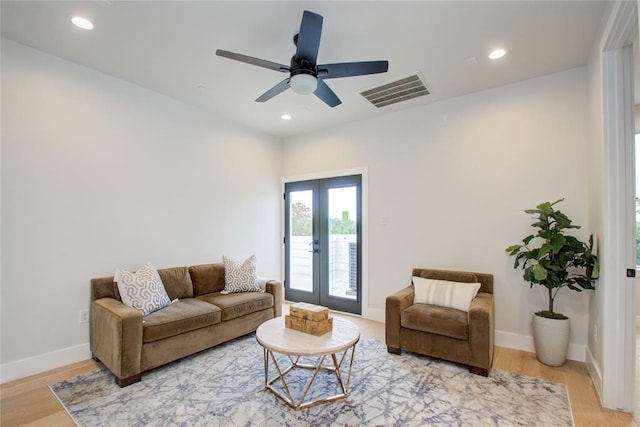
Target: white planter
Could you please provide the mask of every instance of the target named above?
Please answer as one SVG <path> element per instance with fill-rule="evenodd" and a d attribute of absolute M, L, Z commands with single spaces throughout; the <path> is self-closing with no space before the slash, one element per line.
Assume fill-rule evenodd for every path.
<path fill-rule="evenodd" d="M 570 323 L 569 319 L 551 319 L 538 316 L 534 314 L 532 317 L 532 324 L 534 344 L 538 360 L 543 363 L 550 366 L 560 366 L 564 364 L 567 355 L 569 343 Z"/>

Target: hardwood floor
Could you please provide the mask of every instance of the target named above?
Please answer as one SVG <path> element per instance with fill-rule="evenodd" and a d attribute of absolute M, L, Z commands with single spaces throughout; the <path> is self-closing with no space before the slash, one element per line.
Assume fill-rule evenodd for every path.
<path fill-rule="evenodd" d="M 572 361 L 568 361 L 561 367 L 549 367 L 537 361 L 535 354 L 496 346 L 494 357 L 493 368 L 567 384 L 574 419 L 576 427 L 589 426 L 632 426 L 632 415 L 602 408 L 584 363 Z M 97 365 L 90 359 L 30 377 L 3 384 L 0 388 L 0 423 L 3 427 L 18 426 L 74 426 L 75 424 L 48 388 L 48 385 L 98 369 Z M 363 336 L 384 341 L 384 325 L 378 322 L 367 320 L 354 316 L 332 313 L 337 316 L 344 316 L 358 324 Z M 285 313 L 289 306 L 285 305 Z"/>

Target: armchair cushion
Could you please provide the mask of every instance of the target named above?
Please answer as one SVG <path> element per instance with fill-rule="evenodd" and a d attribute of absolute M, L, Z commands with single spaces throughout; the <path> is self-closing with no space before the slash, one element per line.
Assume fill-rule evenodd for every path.
<path fill-rule="evenodd" d="M 430 279 L 419 277 L 413 277 L 413 282 L 415 290 L 414 299 L 414 304 L 418 303 L 434 305 L 451 308 L 468 312 L 471 301 L 476 295 L 480 287 L 480 283 L 467 283 Z"/>
<path fill-rule="evenodd" d="M 432 305 L 418 303 L 412 305 L 401 312 L 401 326 L 404 328 L 441 335 L 462 340 L 467 340 L 469 336 L 469 331 L 466 311 Z"/>

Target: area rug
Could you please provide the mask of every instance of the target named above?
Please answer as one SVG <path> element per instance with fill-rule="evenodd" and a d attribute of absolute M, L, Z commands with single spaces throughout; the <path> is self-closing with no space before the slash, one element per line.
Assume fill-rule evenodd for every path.
<path fill-rule="evenodd" d="M 356 347 L 348 398 L 296 411 L 264 388 L 263 349 L 251 334 L 143 374 L 142 381 L 121 389 L 115 384 L 113 376 L 105 369 L 52 385 L 51 389 L 77 424 L 84 427 L 95 426 L 421 426 L 432 425 L 489 426 L 572 426 L 573 422 L 566 385 L 492 369 L 489 377 L 473 375 L 463 366 L 405 352 L 400 356 L 388 354 L 383 342 L 363 338 Z M 331 393 L 339 387 L 334 375 L 318 375 L 311 391 L 316 394 Z M 291 392 L 301 392 L 306 379 L 303 373 L 290 378 Z"/>

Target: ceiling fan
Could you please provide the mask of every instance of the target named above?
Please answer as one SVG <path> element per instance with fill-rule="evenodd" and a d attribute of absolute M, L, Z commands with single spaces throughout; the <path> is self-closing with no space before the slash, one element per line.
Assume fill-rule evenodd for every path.
<path fill-rule="evenodd" d="M 215 54 L 223 57 L 277 71 L 289 73 L 289 76 L 257 98 L 255 102 L 264 102 L 283 92 L 290 87 L 295 92 L 299 94 L 308 94 L 313 93 L 330 107 L 334 107 L 341 104 L 340 100 L 324 81 L 328 79 L 381 73 L 388 72 L 388 61 L 375 61 L 323 64 L 317 64 L 317 58 L 321 35 L 323 20 L 322 16 L 309 11 L 304 11 L 299 32 L 293 37 L 293 41 L 296 46 L 296 53 L 291 59 L 289 66 L 236 53 L 218 49 Z"/>

